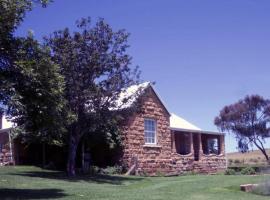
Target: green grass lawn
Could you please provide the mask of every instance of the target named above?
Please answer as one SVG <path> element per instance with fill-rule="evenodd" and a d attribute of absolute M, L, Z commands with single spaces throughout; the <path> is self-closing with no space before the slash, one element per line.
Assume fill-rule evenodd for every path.
<path fill-rule="evenodd" d="M 242 176 L 206 175 L 181 176 L 177 177 L 149 177 L 145 178 L 141 177 L 109 176 L 100 176 L 96 177 L 80 176 L 73 180 L 67 179 L 64 173 L 56 171 L 43 170 L 35 167 L 0 167 L 0 199 L 80 199 L 125 200 L 144 200 L 148 199 L 173 200 L 222 200 L 252 200 L 269 199 L 269 197 L 242 192 L 238 189 L 240 184 L 251 183 L 257 183 L 266 179 L 270 179 L 270 176 Z"/>

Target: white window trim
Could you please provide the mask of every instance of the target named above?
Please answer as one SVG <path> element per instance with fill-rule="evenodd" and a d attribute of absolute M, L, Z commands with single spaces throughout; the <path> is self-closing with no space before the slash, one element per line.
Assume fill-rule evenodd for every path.
<path fill-rule="evenodd" d="M 145 142 L 146 145 L 157 145 L 157 120 L 152 118 L 144 118 L 144 142 L 145 140 L 145 120 L 154 121 L 155 123 L 155 132 L 154 143 L 151 143 Z"/>

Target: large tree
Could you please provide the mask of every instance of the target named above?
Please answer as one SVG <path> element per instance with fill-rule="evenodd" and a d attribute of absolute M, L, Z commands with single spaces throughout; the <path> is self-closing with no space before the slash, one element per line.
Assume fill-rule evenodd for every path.
<path fill-rule="evenodd" d="M 68 173 L 71 177 L 75 175 L 75 162 L 78 144 L 83 136 L 90 132 L 94 132 L 100 123 L 113 122 L 115 117 L 112 113 L 114 112 L 119 104 L 117 100 L 122 89 L 134 83 L 137 78 L 138 73 L 130 67 L 131 63 L 131 58 L 126 51 L 128 47 L 127 40 L 129 34 L 123 30 L 115 31 L 102 19 L 98 20 L 93 26 L 89 17 L 77 22 L 78 31 L 71 33 L 68 28 L 56 32 L 47 39 L 47 44 L 52 50 L 53 60 L 60 65 L 61 73 L 65 79 L 65 96 L 68 108 L 71 112 L 74 120 L 72 124 L 68 126 L 69 144 L 69 148 L 67 168 Z"/>
<path fill-rule="evenodd" d="M 46 6 L 48 2 L 47 0 L 39 0 L 41 1 L 35 0 L 36 1 L 28 0 L 0 0 L 0 61 L 0 101 L 3 105 L 10 100 L 14 94 L 15 90 L 12 85 L 13 83 L 12 81 L 16 74 L 14 70 L 16 66 L 16 62 L 18 62 L 19 56 L 18 52 L 23 44 L 22 44 L 24 39 L 20 37 L 15 37 L 15 32 L 16 30 L 22 22 L 27 12 L 33 8 L 34 3 L 40 3 L 44 6 Z M 3 108 L 1 105 L 0 109 Z"/>
<path fill-rule="evenodd" d="M 45 7 L 50 0 L 33 0 L 35 1 L 29 0 L 0 0 L 0 56 L 0 70 L 5 69 L 13 66 L 16 59 L 17 52 L 20 38 L 16 37 L 14 33 L 19 26 L 22 22 L 27 12 L 30 11 L 35 3 L 41 3 Z"/>
<path fill-rule="evenodd" d="M 221 110 L 219 116 L 216 117 L 214 123 L 223 131 L 229 131 L 235 134 L 236 138 L 238 142 L 238 147 L 240 151 L 244 152 L 248 151 L 250 145 L 255 145 L 264 155 L 266 160 L 269 161 L 269 156 L 266 151 L 264 144 L 266 139 L 270 137 L 270 100 L 269 100 L 257 95 L 250 95 L 252 96 L 247 96 L 236 103 L 226 106 Z"/>
<path fill-rule="evenodd" d="M 41 2 L 44 7 L 48 1 L 12 0 L 0 0 L 0 65 L 0 109 L 4 110 L 16 125 L 16 135 L 23 136 L 22 140 L 28 142 L 38 142 L 54 144 L 63 142 L 66 124 L 68 120 L 62 120 L 68 118 L 68 112 L 65 108 L 65 100 L 63 97 L 64 85 L 64 81 L 63 77 L 60 73 L 59 66 L 52 61 L 49 47 L 41 45 L 35 40 L 31 34 L 26 37 L 21 37 L 15 36 L 15 31 L 23 20 L 26 13 L 32 9 L 34 2 Z"/>

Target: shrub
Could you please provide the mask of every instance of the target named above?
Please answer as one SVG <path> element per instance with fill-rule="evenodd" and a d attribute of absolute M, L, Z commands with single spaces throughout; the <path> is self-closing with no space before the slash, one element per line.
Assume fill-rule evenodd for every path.
<path fill-rule="evenodd" d="M 236 173 L 237 172 L 233 169 L 226 169 L 225 173 L 223 174 L 228 175 L 235 175 Z"/>
<path fill-rule="evenodd" d="M 109 166 L 105 168 L 101 168 L 97 166 L 91 166 L 89 169 L 89 174 L 92 175 L 104 174 L 107 175 L 119 174 L 123 173 L 123 167 L 121 166 L 117 166 L 118 165 L 114 166 Z"/>
<path fill-rule="evenodd" d="M 245 167 L 247 168 L 242 169 L 241 172 L 242 175 L 252 175 L 256 174 L 256 172 L 254 168 L 250 167 Z"/>
<path fill-rule="evenodd" d="M 123 167 L 121 166 L 115 165 L 117 166 L 109 166 L 105 168 L 100 170 L 101 173 L 104 174 L 108 175 L 121 174 L 123 171 Z"/>

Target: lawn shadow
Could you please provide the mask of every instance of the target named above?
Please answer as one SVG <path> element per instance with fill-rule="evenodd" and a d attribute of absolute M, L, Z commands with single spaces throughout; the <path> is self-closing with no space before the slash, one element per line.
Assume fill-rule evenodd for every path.
<path fill-rule="evenodd" d="M 128 177 L 116 175 L 102 175 L 100 174 L 94 175 L 80 174 L 75 177 L 69 178 L 66 173 L 61 171 L 51 171 L 47 170 L 45 171 L 30 171 L 18 173 L 12 173 L 9 175 L 14 175 L 32 177 L 42 178 L 49 179 L 62 180 L 70 182 L 76 182 L 80 181 L 93 182 L 101 184 L 106 184 L 121 185 L 125 183 L 123 182 L 130 181 L 134 182 L 136 181 L 140 181 L 144 178 L 140 177 L 134 177 L 126 176 Z"/>
<path fill-rule="evenodd" d="M 24 200 L 29 199 L 50 199 L 61 198 L 67 196 L 63 191 L 64 190 L 56 189 L 24 189 L 6 188 L 1 188 L 0 191 L 0 198 L 1 200 L 20 199 Z"/>

